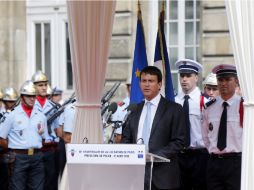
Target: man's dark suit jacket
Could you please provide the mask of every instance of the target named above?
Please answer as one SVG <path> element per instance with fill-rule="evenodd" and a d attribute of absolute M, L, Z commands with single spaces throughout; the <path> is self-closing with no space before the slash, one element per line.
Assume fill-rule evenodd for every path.
<path fill-rule="evenodd" d="M 172 189 L 179 188 L 180 184 L 180 173 L 178 164 L 177 155 L 184 146 L 185 132 L 185 121 L 182 106 L 176 103 L 168 101 L 165 98 L 161 97 L 157 110 L 155 114 L 150 135 L 149 144 L 149 152 L 170 159 L 171 163 L 155 163 L 153 170 L 153 183 L 157 188 L 162 189 Z M 137 109 L 129 116 L 125 124 L 123 131 L 121 143 L 137 143 L 137 137 L 139 121 L 144 104 L 144 100 L 143 102 L 137 105 Z"/>

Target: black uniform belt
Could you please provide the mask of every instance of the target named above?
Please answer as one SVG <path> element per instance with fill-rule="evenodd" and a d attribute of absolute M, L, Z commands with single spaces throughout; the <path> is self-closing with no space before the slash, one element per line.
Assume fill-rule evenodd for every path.
<path fill-rule="evenodd" d="M 210 156 L 210 158 L 215 159 L 222 159 L 237 158 L 241 158 L 242 153 L 240 152 L 238 153 L 231 153 L 217 154 L 212 153 Z"/>
<path fill-rule="evenodd" d="M 16 154 L 20 154 L 33 155 L 37 153 L 41 152 L 41 149 L 36 149 L 30 148 L 32 149 L 9 149 L 12 151 L 16 153 Z"/>
<path fill-rule="evenodd" d="M 55 151 L 57 148 L 58 143 L 56 142 L 50 142 L 48 143 L 43 143 L 42 151 L 44 152 L 51 151 Z"/>
<path fill-rule="evenodd" d="M 184 148 L 181 152 L 180 150 L 180 153 L 189 154 L 208 154 L 208 152 L 206 148 L 197 148 L 195 149 L 189 148 L 185 149 Z"/>

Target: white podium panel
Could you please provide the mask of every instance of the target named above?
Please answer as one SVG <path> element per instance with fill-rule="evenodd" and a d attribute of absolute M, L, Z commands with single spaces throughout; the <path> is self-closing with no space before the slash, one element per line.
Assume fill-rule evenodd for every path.
<path fill-rule="evenodd" d="M 66 144 L 67 163 L 68 171 L 69 189 L 72 190 L 120 190 L 139 190 L 144 189 L 145 158 L 145 145 L 123 144 Z"/>

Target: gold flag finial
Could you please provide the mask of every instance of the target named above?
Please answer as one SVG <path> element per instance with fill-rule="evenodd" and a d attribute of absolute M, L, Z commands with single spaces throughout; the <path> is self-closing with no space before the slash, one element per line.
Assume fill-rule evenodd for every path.
<path fill-rule="evenodd" d="M 138 0 L 138 11 L 141 11 L 141 8 L 140 1 Z"/>
<path fill-rule="evenodd" d="M 162 3 L 162 11 L 165 11 L 165 0 L 163 0 Z"/>
<path fill-rule="evenodd" d="M 138 19 L 142 20 L 141 11 L 141 5 L 139 0 L 138 1 L 138 12 L 137 10 Z"/>

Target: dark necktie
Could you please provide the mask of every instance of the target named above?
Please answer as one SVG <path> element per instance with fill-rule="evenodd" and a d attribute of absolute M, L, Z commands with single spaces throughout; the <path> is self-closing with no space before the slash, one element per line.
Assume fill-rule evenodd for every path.
<path fill-rule="evenodd" d="M 189 147 L 190 145 L 190 127 L 189 112 L 189 104 L 188 99 L 190 98 L 189 95 L 185 95 L 184 98 L 183 108 L 185 116 L 186 126 L 186 147 Z"/>
<path fill-rule="evenodd" d="M 223 102 L 223 107 L 224 107 L 221 117 L 219 129 L 218 136 L 217 146 L 220 151 L 221 151 L 226 148 L 226 144 L 227 128 L 227 108 L 228 104 L 227 102 Z"/>

